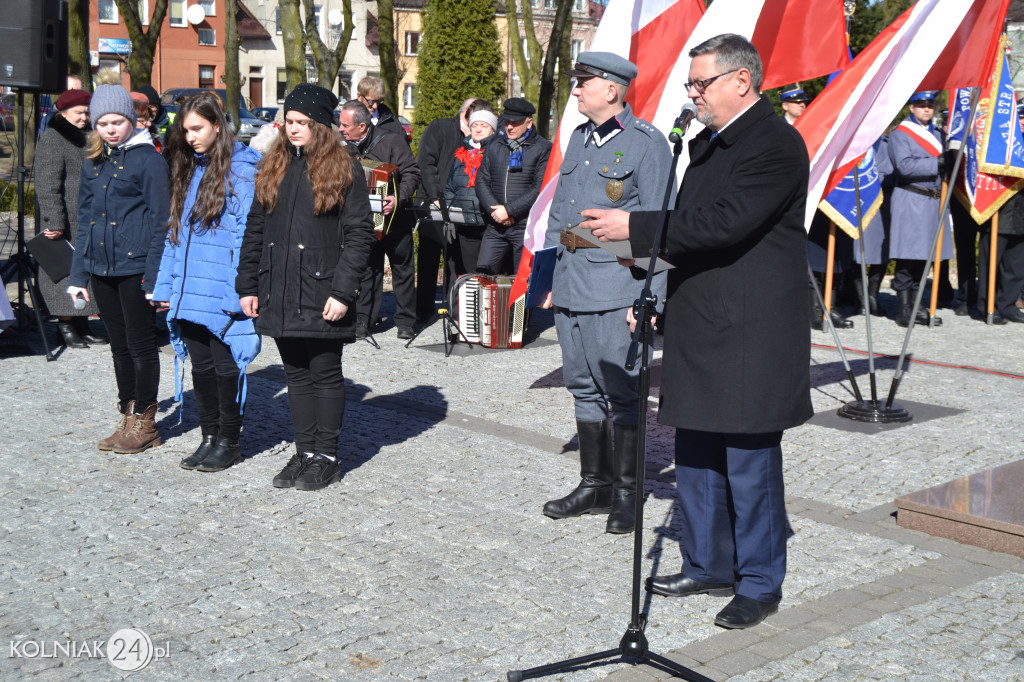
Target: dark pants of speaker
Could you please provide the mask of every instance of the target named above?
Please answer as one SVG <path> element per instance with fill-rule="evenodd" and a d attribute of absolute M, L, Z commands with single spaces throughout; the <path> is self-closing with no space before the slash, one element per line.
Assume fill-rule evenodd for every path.
<path fill-rule="evenodd" d="M 735 583 L 735 593 L 763 602 L 780 599 L 786 571 L 786 541 L 789 528 L 784 500 L 781 440 L 782 432 L 759 434 L 730 434 L 677 429 L 675 444 L 676 477 L 679 507 L 683 517 L 681 540 L 684 557 L 682 573 L 693 580 L 712 583 Z"/>
<path fill-rule="evenodd" d="M 384 257 L 386 253 L 391 267 L 393 291 L 396 300 L 395 325 L 399 328 L 413 328 L 416 316 L 415 310 L 416 300 L 413 243 L 411 231 L 405 226 L 392 229 L 372 246 L 368 267 L 361 278 L 359 299 L 356 309 L 358 322 L 370 329 L 379 323 L 383 296 Z"/>
<path fill-rule="evenodd" d="M 91 280 L 95 300 L 109 337 L 119 401 L 122 410 L 126 408 L 129 401 L 135 400 L 135 411 L 140 414 L 149 406 L 157 402 L 160 369 L 155 324 L 155 311 L 141 287 L 143 274 L 115 277 L 105 277 L 92 275 Z"/>
<path fill-rule="evenodd" d="M 288 397 L 291 411 L 297 452 L 335 455 L 342 426 L 345 403 L 345 387 L 342 369 L 342 341 L 337 339 L 282 337 L 275 340 L 280 353 L 287 380 Z"/>
<path fill-rule="evenodd" d="M 1011 235 L 997 234 L 996 244 L 997 248 L 996 263 L 996 285 L 994 303 L 994 311 L 1003 315 L 1013 312 L 1024 285 L 1024 235 Z M 981 236 L 979 247 L 979 270 L 977 300 L 979 309 L 987 312 L 991 232 L 984 232 Z"/>

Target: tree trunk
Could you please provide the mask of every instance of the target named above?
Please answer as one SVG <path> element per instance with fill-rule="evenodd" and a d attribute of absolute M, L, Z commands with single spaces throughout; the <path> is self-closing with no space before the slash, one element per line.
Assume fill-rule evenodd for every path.
<path fill-rule="evenodd" d="M 285 60 L 286 80 L 286 91 L 290 93 L 295 86 L 306 81 L 305 45 L 306 38 L 300 19 L 299 0 L 279 0 L 280 17 Z"/>
<path fill-rule="evenodd" d="M 237 0 L 225 0 L 225 71 L 224 78 L 226 101 L 226 111 L 231 121 L 233 133 L 237 133 L 240 126 L 240 90 L 242 85 L 238 59 L 240 40 L 237 27 Z"/>
<path fill-rule="evenodd" d="M 353 31 L 353 13 L 351 0 L 343 0 L 343 25 L 342 34 L 333 49 L 323 42 L 316 28 L 315 15 L 315 6 L 313 0 L 304 0 L 305 12 L 305 27 L 306 35 L 318 72 L 318 84 L 326 89 L 333 91 L 337 80 L 338 73 L 344 60 Z"/>
<path fill-rule="evenodd" d="M 68 33 L 69 37 L 68 54 L 68 69 L 70 74 L 76 75 L 82 80 L 84 90 L 92 92 L 91 66 L 89 48 L 89 0 L 69 0 Z"/>
<path fill-rule="evenodd" d="M 138 13 L 139 3 L 133 0 L 114 0 L 132 43 L 132 51 L 127 63 L 132 89 L 137 90 L 143 86 L 150 84 L 155 50 L 167 9 L 168 0 L 155 0 L 153 12 L 149 24 L 149 30 L 144 30 L 141 18 Z"/>
<path fill-rule="evenodd" d="M 395 38 L 393 0 L 377 0 L 378 14 L 378 49 L 382 79 L 385 85 L 385 92 L 383 96 L 387 105 L 392 111 L 397 112 L 397 93 L 399 81 L 397 62 L 395 51 Z"/>
<path fill-rule="evenodd" d="M 540 79 L 536 122 L 538 131 L 542 137 L 548 137 L 551 118 L 551 105 L 555 87 L 555 66 L 562 52 L 561 47 L 567 37 L 571 35 L 571 28 L 572 22 L 571 11 L 575 0 L 558 0 L 556 14 L 545 56 L 543 68 Z M 571 65 L 566 65 L 561 68 L 570 68 Z M 568 62 L 568 55 L 564 59 Z M 559 115 L 556 111 L 555 118 Z"/>

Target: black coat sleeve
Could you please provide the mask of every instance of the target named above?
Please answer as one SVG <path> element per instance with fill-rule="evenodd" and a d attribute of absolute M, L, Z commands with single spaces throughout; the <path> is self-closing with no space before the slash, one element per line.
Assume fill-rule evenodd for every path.
<path fill-rule="evenodd" d="M 475 186 L 482 212 L 489 216 L 491 212 L 491 207 L 502 204 L 495 196 L 491 188 L 492 177 L 496 177 L 507 169 L 507 159 L 503 165 L 499 156 L 502 145 L 497 142 L 493 142 L 485 148 L 484 157 L 478 170 Z"/>
<path fill-rule="evenodd" d="M 259 263 L 263 246 L 266 215 L 264 208 L 258 199 L 254 197 L 249 211 L 239 256 L 238 273 L 236 277 L 235 288 L 236 292 L 240 297 L 249 296 L 254 296 L 258 294 L 258 273 Z"/>

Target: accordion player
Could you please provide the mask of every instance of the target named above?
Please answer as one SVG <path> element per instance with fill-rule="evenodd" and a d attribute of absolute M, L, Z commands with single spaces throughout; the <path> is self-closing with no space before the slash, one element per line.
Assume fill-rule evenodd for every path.
<path fill-rule="evenodd" d="M 377 240 L 381 239 L 392 216 L 386 216 L 383 212 L 384 198 L 390 194 L 394 196 L 398 196 L 397 181 L 398 165 L 362 158 L 360 162 L 363 169 L 369 194 L 375 233 Z"/>

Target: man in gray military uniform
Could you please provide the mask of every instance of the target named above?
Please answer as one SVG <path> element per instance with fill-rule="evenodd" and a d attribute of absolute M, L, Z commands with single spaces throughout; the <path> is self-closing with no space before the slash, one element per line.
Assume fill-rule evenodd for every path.
<path fill-rule="evenodd" d="M 584 219 L 579 212 L 591 208 L 616 208 L 626 210 L 656 210 L 661 207 L 672 156 L 666 138 L 649 123 L 635 116 L 624 98 L 638 67 L 613 53 L 591 52 L 581 54 L 573 69 L 565 72 L 577 79 L 572 93 L 588 122 L 574 129 L 569 140 L 552 204 L 546 235 L 546 247 L 560 245 L 548 307 L 555 307 L 555 322 L 562 351 L 564 384 L 574 397 L 581 463 L 581 484 L 566 497 L 545 503 L 543 514 L 555 518 L 608 513 L 607 533 L 629 533 L 635 528 L 637 416 L 639 407 L 638 372 L 623 369 L 631 334 L 624 317 L 644 285 L 610 253 L 566 231 Z M 662 307 L 665 296 L 665 273 L 655 276 L 653 289 Z M 614 446 L 609 419 L 609 406 L 614 424 Z"/>

